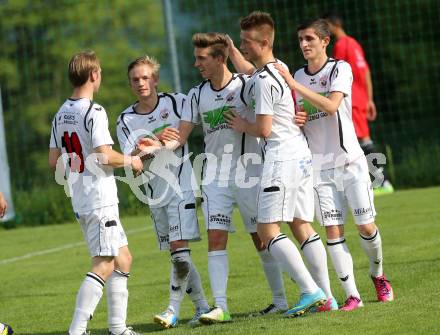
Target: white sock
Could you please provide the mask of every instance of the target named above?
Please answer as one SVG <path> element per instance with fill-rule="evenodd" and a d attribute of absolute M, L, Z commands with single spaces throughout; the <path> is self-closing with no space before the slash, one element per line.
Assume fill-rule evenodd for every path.
<path fill-rule="evenodd" d="M 171 253 L 171 263 L 172 261 L 170 280 L 170 299 L 168 308 L 174 311 L 174 312 L 178 318 L 180 311 L 180 306 L 185 294 L 187 286 L 192 263 L 189 248 L 179 248 L 172 252 Z"/>
<path fill-rule="evenodd" d="M 129 277 L 129 273 L 125 273 L 121 271 L 115 270 L 110 277 L 107 282 L 106 290 L 107 296 L 108 317 L 108 321 L 109 331 L 115 334 L 122 334 L 127 328 L 126 324 L 128 301 L 128 295 L 127 282 Z"/>
<path fill-rule="evenodd" d="M 378 230 L 370 236 L 364 236 L 360 234 L 360 239 L 361 245 L 369 259 L 370 269 L 369 268 L 370 275 L 374 277 L 378 277 L 383 275 L 382 260 L 382 243 L 380 234 Z"/>
<path fill-rule="evenodd" d="M 353 262 L 352 257 L 345 242 L 345 237 L 341 237 L 337 239 L 327 239 L 327 245 L 328 251 L 333 263 L 335 270 L 347 297 L 352 296 L 359 298 L 361 297 L 357 289 L 354 276 L 353 266 Z"/>
<path fill-rule="evenodd" d="M 69 329 L 69 335 L 81 335 L 86 332 L 88 322 L 92 317 L 95 310 L 102 296 L 105 283 L 103 279 L 94 273 L 89 272 L 81 285 L 77 295 L 75 311 L 72 322 Z"/>
<path fill-rule="evenodd" d="M 282 272 L 278 262 L 275 259 L 266 249 L 265 249 L 258 252 L 260 257 L 263 268 L 267 281 L 272 292 L 272 303 L 277 306 L 283 308 L 287 307 L 287 304 L 283 279 L 282 276 Z"/>
<path fill-rule="evenodd" d="M 215 306 L 221 307 L 224 310 L 228 310 L 227 305 L 227 285 L 229 270 L 229 266 L 227 252 L 226 250 L 219 250 L 215 251 L 208 252 L 208 270 L 209 274 L 212 293 L 215 301 Z"/>
<path fill-rule="evenodd" d="M 209 310 L 209 305 L 206 299 L 202 285 L 200 276 L 196 268 L 194 263 L 191 263 L 191 269 L 190 274 L 188 279 L 188 283 L 186 291 L 188 294 L 196 309 L 198 308 L 204 310 Z"/>
<path fill-rule="evenodd" d="M 281 267 L 287 271 L 289 275 L 299 286 L 302 293 L 315 293 L 319 288 L 314 281 L 304 263 L 298 250 L 293 242 L 284 234 L 280 234 L 268 242 L 268 250 L 275 259 L 280 263 Z"/>
<path fill-rule="evenodd" d="M 325 248 L 319 235 L 315 233 L 302 243 L 301 248 L 308 263 L 310 272 L 314 280 L 318 286 L 323 290 L 325 294 L 328 299 L 333 298 L 330 286 L 330 282 L 329 278 L 327 262 L 327 254 Z"/>

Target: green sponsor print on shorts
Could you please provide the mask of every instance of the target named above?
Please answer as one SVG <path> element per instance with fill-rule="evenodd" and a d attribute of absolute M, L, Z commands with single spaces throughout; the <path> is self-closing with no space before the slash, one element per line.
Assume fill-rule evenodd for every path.
<path fill-rule="evenodd" d="M 311 115 L 319 112 L 320 111 L 307 100 L 305 99 L 303 99 L 299 101 L 300 106 L 302 104 L 304 108 L 304 111 L 309 115 Z M 323 96 L 326 96 L 327 93 L 325 92 L 319 92 L 317 93 Z"/>
<path fill-rule="evenodd" d="M 214 128 L 220 124 L 226 123 L 226 121 L 224 118 L 224 114 L 227 113 L 232 113 L 232 109 L 236 108 L 234 107 L 236 106 L 222 106 L 222 107 L 208 111 L 204 113 L 203 114 L 203 120 L 204 122 L 209 124 L 210 128 Z"/>

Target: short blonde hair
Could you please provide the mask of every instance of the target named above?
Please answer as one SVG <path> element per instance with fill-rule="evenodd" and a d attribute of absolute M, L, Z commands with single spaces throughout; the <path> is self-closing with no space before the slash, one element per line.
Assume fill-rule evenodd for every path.
<path fill-rule="evenodd" d="M 91 73 L 100 69 L 100 63 L 94 51 L 90 50 L 85 50 L 73 55 L 69 62 L 68 73 L 70 81 L 74 87 L 79 87 L 83 85 L 87 82 L 89 78 Z"/>
<path fill-rule="evenodd" d="M 197 33 L 193 35 L 192 40 L 193 46 L 199 48 L 210 48 L 209 54 L 213 57 L 223 56 L 225 63 L 229 55 L 228 42 L 225 34 L 216 32 L 210 32 L 208 33 Z"/>
<path fill-rule="evenodd" d="M 154 78 L 158 80 L 159 78 L 160 63 L 154 57 L 147 55 L 145 55 L 137 58 L 128 65 L 127 72 L 128 79 L 130 79 L 130 71 L 135 67 L 141 65 L 149 65 L 152 70 L 152 74 Z"/>
<path fill-rule="evenodd" d="M 265 38 L 269 40 L 270 47 L 273 47 L 275 31 L 274 22 L 270 14 L 265 12 L 255 11 L 244 17 L 240 19 L 240 24 L 241 30 L 245 31 L 254 30 L 256 31 L 260 40 Z"/>

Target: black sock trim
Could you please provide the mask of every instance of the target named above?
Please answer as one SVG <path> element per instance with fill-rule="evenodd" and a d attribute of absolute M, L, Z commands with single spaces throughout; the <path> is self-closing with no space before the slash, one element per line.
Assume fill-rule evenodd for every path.
<path fill-rule="evenodd" d="M 333 246 L 339 244 L 345 243 L 346 241 L 344 237 L 341 241 L 333 242 L 328 242 L 327 240 L 327 246 Z"/>
<path fill-rule="evenodd" d="M 316 234 L 310 237 L 305 241 L 302 243 L 300 249 L 303 250 L 303 249 L 307 244 L 320 240 L 320 238 L 319 234 Z"/>
<path fill-rule="evenodd" d="M 288 237 L 284 234 L 279 234 L 279 235 L 271 239 L 268 244 L 267 249 L 269 251 L 270 251 L 270 247 L 275 243 L 283 239 L 284 239 Z"/>
<path fill-rule="evenodd" d="M 175 255 L 176 254 L 186 252 L 190 253 L 191 250 L 188 248 L 184 248 L 171 252 L 171 256 Z"/>
<path fill-rule="evenodd" d="M 88 272 L 86 275 L 86 277 L 89 277 L 95 280 L 96 280 L 103 288 L 105 284 L 105 280 L 103 279 L 98 275 L 92 272 Z"/>
<path fill-rule="evenodd" d="M 114 272 L 120 275 L 128 278 L 130 277 L 130 273 L 129 272 L 125 272 L 118 270 L 114 270 Z"/>
<path fill-rule="evenodd" d="M 373 240 L 377 237 L 378 233 L 378 229 L 377 228 L 375 234 L 371 237 L 364 237 L 363 235 L 359 234 L 361 238 L 368 241 L 372 241 Z"/>

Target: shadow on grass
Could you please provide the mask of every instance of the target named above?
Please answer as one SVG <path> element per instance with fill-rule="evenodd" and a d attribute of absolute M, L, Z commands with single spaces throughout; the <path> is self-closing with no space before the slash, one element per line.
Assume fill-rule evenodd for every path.
<path fill-rule="evenodd" d="M 135 324 L 131 325 L 135 331 L 142 333 L 150 333 L 157 332 L 165 330 L 158 325 L 153 323 L 142 323 L 140 324 Z M 31 333 L 26 332 L 20 334 L 24 335 L 65 335 L 67 334 L 67 330 L 61 330 L 59 331 Z M 108 335 L 108 330 L 107 328 L 95 329 L 91 328 L 90 331 L 91 335 Z"/>

